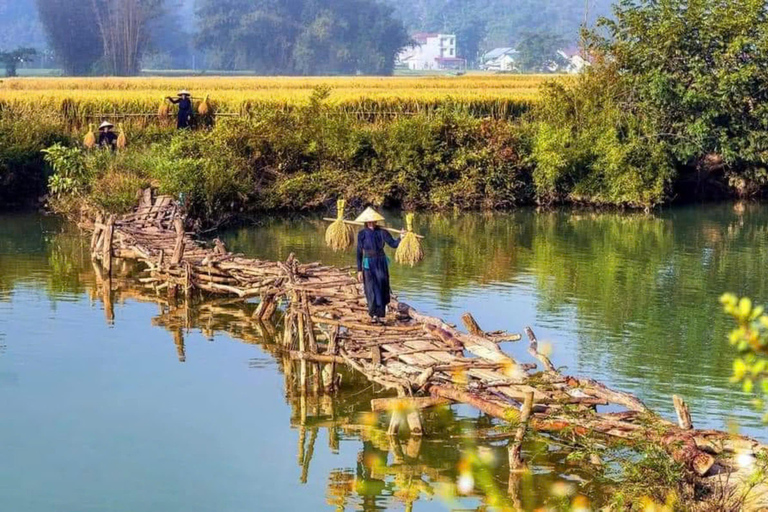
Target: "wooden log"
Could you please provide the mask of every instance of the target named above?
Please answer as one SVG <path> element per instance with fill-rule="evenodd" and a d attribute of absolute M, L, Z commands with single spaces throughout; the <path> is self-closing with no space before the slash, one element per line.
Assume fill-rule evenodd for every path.
<path fill-rule="evenodd" d="M 462 316 L 462 321 L 465 327 L 470 334 L 477 336 L 484 336 L 484 333 L 477 322 L 474 318 L 469 312 L 465 312 Z"/>
<path fill-rule="evenodd" d="M 538 351 L 538 341 L 535 335 L 530 327 L 526 327 L 525 330 L 530 342 L 528 351 L 532 356 L 541 361 L 547 371 L 557 373 L 557 369 L 556 369 L 551 361 L 547 356 L 543 354 Z"/>
<path fill-rule="evenodd" d="M 114 230 L 114 217 L 112 214 L 108 219 L 104 234 L 104 238 L 102 244 L 102 264 L 107 275 L 111 275 L 112 265 L 112 246 Z"/>
<path fill-rule="evenodd" d="M 176 238 L 173 253 L 170 261 L 171 265 L 178 265 L 181 261 L 184 255 L 185 244 L 183 226 L 181 219 L 177 218 L 174 221 L 174 226 L 176 233 Z"/>
<path fill-rule="evenodd" d="M 517 471 L 525 467 L 522 455 L 522 444 L 528 424 L 533 405 L 534 393 L 529 391 L 526 395 L 520 411 L 520 419 L 516 430 L 514 439 L 510 445 L 508 451 L 510 471 Z"/>
<path fill-rule="evenodd" d="M 691 434 L 673 433 L 662 438 L 661 442 L 676 461 L 683 464 L 699 476 L 705 476 L 714 465 L 716 461 L 715 457 L 698 449 L 694 438 Z"/>
<path fill-rule="evenodd" d="M 338 342 L 339 326 L 334 326 L 331 330 L 328 348 L 328 355 L 334 358 L 334 360 L 330 365 L 329 369 L 330 377 L 330 385 L 326 385 L 326 389 L 330 391 L 336 389 L 336 363 L 335 358 L 339 357 L 343 363 L 343 359 L 338 356 Z"/>
<path fill-rule="evenodd" d="M 407 304 L 395 302 L 395 306 L 399 309 L 407 312 L 408 316 L 419 323 L 435 325 L 448 332 L 462 344 L 466 350 L 477 356 L 492 362 L 502 362 L 512 365 L 518 364 L 514 359 L 501 351 L 496 343 L 478 336 L 461 333 L 438 318 L 423 315 Z"/>
<path fill-rule="evenodd" d="M 421 436 L 424 432 L 420 414 L 419 410 L 412 410 L 406 413 L 406 421 L 409 427 L 410 434 L 413 436 Z"/>
<path fill-rule="evenodd" d="M 384 398 L 371 399 L 371 408 L 373 412 L 387 412 L 397 408 L 403 410 L 420 410 L 432 407 L 445 405 L 449 405 L 453 402 L 449 399 L 438 397 L 431 397 Z"/>
<path fill-rule="evenodd" d="M 102 231 L 103 216 L 99 214 L 96 219 L 93 232 L 91 237 L 90 246 L 91 255 L 96 251 L 97 243 L 99 239 L 99 236 Z"/>
<path fill-rule="evenodd" d="M 684 430 L 691 430 L 693 427 L 691 417 L 687 403 L 683 399 L 677 395 L 673 395 L 673 401 L 674 405 L 677 415 L 679 427 Z"/>
<path fill-rule="evenodd" d="M 497 404 L 483 399 L 471 393 L 457 388 L 453 386 L 432 384 L 429 388 L 429 392 L 434 396 L 445 398 L 453 401 L 466 403 L 491 416 L 508 421 L 512 416 L 516 416 L 517 411 L 513 409 L 501 406 Z"/>

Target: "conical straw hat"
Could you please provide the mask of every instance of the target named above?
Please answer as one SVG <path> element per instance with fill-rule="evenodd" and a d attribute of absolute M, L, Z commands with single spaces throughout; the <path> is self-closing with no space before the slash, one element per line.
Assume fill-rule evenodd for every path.
<path fill-rule="evenodd" d="M 191 93 L 185 89 L 180 91 L 179 90 L 178 96 L 185 96 L 183 95 L 191 96 Z"/>
<path fill-rule="evenodd" d="M 356 218 L 355 222 L 363 223 L 370 222 L 384 222 L 385 218 L 369 206 L 365 211 Z"/>
<path fill-rule="evenodd" d="M 114 127 L 115 126 L 111 123 L 107 121 L 105 121 L 99 126 L 99 130 L 110 127 Z"/>

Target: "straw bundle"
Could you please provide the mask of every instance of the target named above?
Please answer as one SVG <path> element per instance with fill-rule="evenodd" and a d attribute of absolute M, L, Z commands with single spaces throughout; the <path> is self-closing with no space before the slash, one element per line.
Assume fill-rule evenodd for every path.
<path fill-rule="evenodd" d="M 163 98 L 158 108 L 158 115 L 160 118 L 164 118 L 169 116 L 170 114 L 170 107 L 168 103 L 166 98 Z"/>
<path fill-rule="evenodd" d="M 344 222 L 343 218 L 345 205 L 345 200 L 342 199 L 337 201 L 337 219 L 326 229 L 325 239 L 326 243 L 332 250 L 337 251 L 346 250 L 354 243 L 355 233 L 354 227 Z"/>
<path fill-rule="evenodd" d="M 127 140 L 123 126 L 120 123 L 120 133 L 117 139 L 117 148 L 122 149 L 126 147 L 127 145 Z"/>
<path fill-rule="evenodd" d="M 407 232 L 401 241 L 395 253 L 395 259 L 398 263 L 411 266 L 412 267 L 423 259 L 424 255 L 420 240 L 413 231 L 413 224 L 414 214 L 410 213 L 406 215 Z"/>
<path fill-rule="evenodd" d="M 84 146 L 89 149 L 95 147 L 96 143 L 96 138 L 93 129 L 93 124 L 89 125 L 89 130 L 85 136 L 83 142 Z"/>
<path fill-rule="evenodd" d="M 205 116 L 206 115 L 210 112 L 211 108 L 209 102 L 209 97 L 210 96 L 206 95 L 203 101 L 199 104 L 198 109 L 198 114 Z"/>

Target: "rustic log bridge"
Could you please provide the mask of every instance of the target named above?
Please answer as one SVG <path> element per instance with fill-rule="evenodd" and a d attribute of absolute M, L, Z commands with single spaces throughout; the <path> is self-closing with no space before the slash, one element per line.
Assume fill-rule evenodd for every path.
<path fill-rule="evenodd" d="M 301 393 L 311 384 L 314 391 L 333 389 L 337 384 L 336 366 L 343 364 L 399 395 L 396 402 L 375 402 L 372 409 L 391 411 L 390 434 L 396 434 L 400 425 L 408 423 L 412 434 L 420 435 L 424 428 L 418 413 L 425 407 L 446 403 L 464 402 L 493 417 L 525 425 L 532 430 L 600 437 L 640 443 L 654 442 L 698 475 L 706 475 L 716 462 L 710 453 L 716 446 L 722 457 L 738 438 L 755 452 L 768 452 L 767 446 L 722 432 L 693 430 L 685 403 L 676 398 L 679 425 L 654 414 L 635 396 L 608 388 L 593 380 L 562 375 L 546 354 L 539 352 L 537 339 L 530 328 L 525 328 L 530 342 L 528 352 L 536 362 L 518 362 L 499 348 L 499 342 L 520 339 L 519 335 L 483 331 L 469 313 L 462 318 L 468 332 L 462 332 L 438 318 L 427 316 L 406 304 L 393 301 L 383 325 L 370 325 L 365 314 L 363 289 L 349 269 L 341 269 L 314 263 L 302 264 L 292 255 L 284 262 L 262 261 L 227 252 L 221 243 L 207 248 L 185 230 L 181 209 L 170 196 L 153 197 L 151 191 L 143 191 L 139 205 L 133 213 L 117 218 L 96 217 L 87 227 L 93 230 L 90 247 L 94 261 L 100 261 L 108 277 L 114 258 L 127 258 L 143 263 L 147 269 L 143 284 L 174 299 L 180 290 L 188 299 L 205 294 L 247 299 L 259 297 L 260 303 L 248 321 L 269 323 L 282 303 L 284 327 L 281 346 L 291 358 L 299 360 Z M 624 410 L 604 414 L 595 408 L 604 403 Z M 515 437 L 517 462 L 523 434 Z M 409 408 L 387 406 L 407 403 Z"/>

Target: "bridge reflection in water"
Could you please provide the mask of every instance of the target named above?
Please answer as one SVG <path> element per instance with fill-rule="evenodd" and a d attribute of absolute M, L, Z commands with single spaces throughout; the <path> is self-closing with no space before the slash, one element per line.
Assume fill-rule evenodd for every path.
<path fill-rule="evenodd" d="M 106 321 L 115 324 L 115 305 L 131 301 L 157 304 L 159 311 L 151 323 L 168 331 L 175 347 L 175 355 L 182 364 L 187 360 L 185 336 L 197 331 L 210 340 L 222 334 L 244 343 L 257 345 L 272 356 L 284 378 L 285 399 L 291 408 L 290 428 L 297 436 L 296 462 L 300 470 L 299 483 L 307 483 L 315 450 L 324 449 L 337 454 L 343 441 L 359 443 L 356 467 L 337 467 L 327 474 L 326 502 L 337 510 L 380 510 L 392 507 L 412 511 L 415 503 L 421 501 L 434 502 L 437 509 L 486 510 L 490 507 L 500 510 L 532 510 L 543 505 L 569 502 L 577 492 L 598 501 L 603 497 L 605 484 L 595 480 L 587 467 L 573 465 L 567 458 L 574 448 L 563 446 L 548 436 L 529 433 L 523 447 L 530 472 L 509 471 L 508 448 L 515 431 L 465 406 L 436 407 L 422 411 L 425 436 L 410 436 L 407 431 L 394 436 L 387 433 L 388 415 L 371 412 L 371 398 L 395 395 L 370 382 L 358 373 L 340 366 L 341 384 L 335 393 L 325 393 L 321 386 L 301 386 L 299 379 L 301 361 L 291 359 L 281 345 L 282 325 L 279 311 L 274 323 L 252 317 L 257 305 L 238 298 L 223 298 L 200 301 L 173 300 L 141 287 L 134 267 L 121 263 L 113 272 L 113 277 L 105 279 L 98 265 L 94 264 L 92 274 L 82 277 L 91 300 L 102 302 Z M 250 366 L 258 368 L 265 366 L 263 360 L 253 359 Z M 327 447 L 318 447 L 318 438 L 327 440 Z"/>

